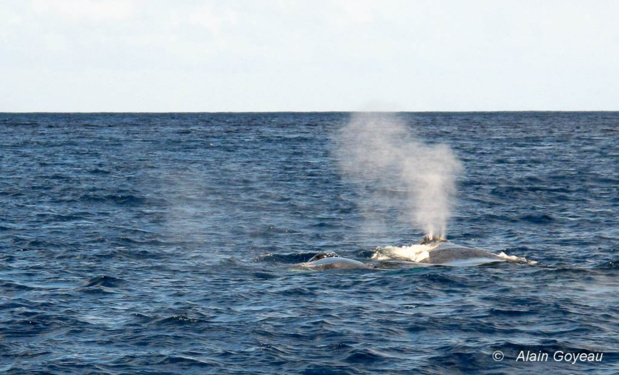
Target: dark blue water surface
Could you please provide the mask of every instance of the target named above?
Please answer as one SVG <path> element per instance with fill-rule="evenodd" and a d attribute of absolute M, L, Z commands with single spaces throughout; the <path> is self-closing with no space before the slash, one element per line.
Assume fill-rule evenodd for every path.
<path fill-rule="evenodd" d="M 453 242 L 538 261 L 537 265 L 509 262 L 470 267 L 418 266 L 362 270 L 298 271 L 292 266 L 326 249 L 365 262 L 377 246 L 412 244 L 424 233 L 386 212 L 382 231 L 369 232 L 360 205 L 372 196 L 340 175 L 333 151 L 335 131 L 350 119 L 347 113 L 242 114 L 0 114 L 0 371 L 18 374 L 56 373 L 61 374 L 291 373 L 314 374 L 408 373 L 412 374 L 485 373 L 616 374 L 619 370 L 619 254 L 619 113 L 422 113 L 398 114 L 425 143 L 448 143 L 466 167 L 458 182 L 458 200 L 448 229 Z M 604 353 L 602 361 L 572 363 L 552 360 L 556 353 Z M 516 361 L 520 351 L 551 354 L 547 362 Z M 493 360 L 494 351 L 504 352 L 503 361 Z"/>

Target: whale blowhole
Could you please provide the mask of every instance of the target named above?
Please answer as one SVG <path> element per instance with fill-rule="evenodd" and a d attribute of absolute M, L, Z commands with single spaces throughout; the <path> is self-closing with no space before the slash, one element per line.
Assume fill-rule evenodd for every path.
<path fill-rule="evenodd" d="M 449 242 L 443 237 L 442 237 L 435 235 L 427 235 L 421 239 L 418 243 L 420 245 L 434 244 L 444 242 Z"/>

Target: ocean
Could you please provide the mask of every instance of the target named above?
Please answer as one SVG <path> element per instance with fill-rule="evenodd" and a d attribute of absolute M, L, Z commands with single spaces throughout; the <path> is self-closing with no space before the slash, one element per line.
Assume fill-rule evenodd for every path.
<path fill-rule="evenodd" d="M 394 114 L 423 145 L 447 145 L 462 164 L 446 236 L 451 242 L 521 259 L 470 266 L 431 265 L 404 261 L 381 262 L 371 258 L 378 247 L 414 245 L 425 233 L 409 221 L 397 189 L 392 190 L 390 205 L 377 202 L 371 184 L 355 181 L 341 171 L 336 151 L 338 131 L 350 121 L 351 113 L 114 113 L 0 114 L 0 371 L 10 374 L 506 374 L 540 373 L 563 374 L 619 374 L 619 217 L 619 112 L 502 112 L 496 113 L 400 113 Z M 297 267 L 319 252 L 331 252 L 370 265 L 374 268 L 314 270 Z"/>

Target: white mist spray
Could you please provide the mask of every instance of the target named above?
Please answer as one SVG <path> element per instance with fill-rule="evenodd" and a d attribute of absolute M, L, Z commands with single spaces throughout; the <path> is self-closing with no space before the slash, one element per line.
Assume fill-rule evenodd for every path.
<path fill-rule="evenodd" d="M 340 131 L 337 139 L 338 147 L 336 152 L 341 169 L 345 175 L 376 186 L 380 189 L 405 192 L 399 202 L 393 202 L 400 208 L 405 209 L 404 215 L 413 226 L 423 230 L 430 239 L 439 238 L 444 239 L 447 231 L 446 225 L 449 218 L 455 192 L 455 178 L 463 168 L 449 146 L 443 144 L 433 145 L 424 144 L 414 138 L 405 124 L 392 116 L 384 114 L 361 113 L 353 115 L 351 119 Z"/>

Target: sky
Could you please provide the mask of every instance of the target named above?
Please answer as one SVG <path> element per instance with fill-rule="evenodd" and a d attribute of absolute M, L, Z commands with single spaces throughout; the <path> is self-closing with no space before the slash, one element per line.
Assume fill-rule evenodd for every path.
<path fill-rule="evenodd" d="M 0 112 L 147 112 L 394 111 L 619 110 L 619 1 L 521 0 L 517 1 L 429 0 L 222 0 L 218 1 L 170 0 L 1 0 L 0 5 Z"/>

